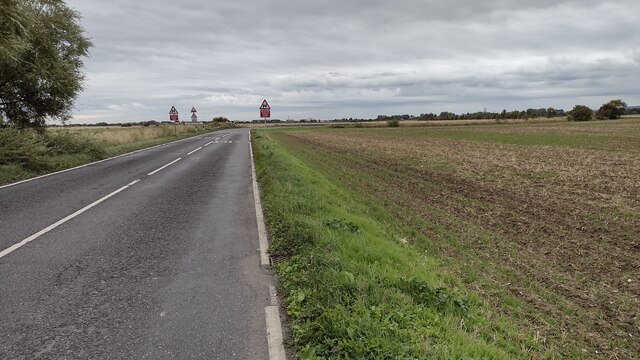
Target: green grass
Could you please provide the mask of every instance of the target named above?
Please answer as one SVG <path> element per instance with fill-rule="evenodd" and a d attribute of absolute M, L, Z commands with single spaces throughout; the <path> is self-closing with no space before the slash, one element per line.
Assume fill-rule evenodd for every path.
<path fill-rule="evenodd" d="M 280 287 L 291 323 L 291 339 L 301 359 L 520 359 L 542 354 L 535 339 L 495 313 L 490 306 L 465 287 L 463 282 L 446 270 L 438 258 L 418 251 L 411 243 L 421 236 L 391 216 L 377 204 L 333 182 L 288 151 L 272 138 L 264 138 L 261 132 L 253 132 L 253 139 L 257 170 L 264 194 L 266 219 L 271 238 L 271 254 L 290 258 L 277 268 Z M 519 300 L 512 299 L 516 307 Z"/>

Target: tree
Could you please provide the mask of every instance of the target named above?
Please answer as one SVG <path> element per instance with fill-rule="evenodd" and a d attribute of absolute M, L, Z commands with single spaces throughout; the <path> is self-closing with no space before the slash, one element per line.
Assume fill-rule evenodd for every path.
<path fill-rule="evenodd" d="M 627 105 L 625 102 L 620 99 L 615 99 L 617 100 L 612 100 L 607 103 L 603 104 L 597 112 L 596 115 L 599 117 L 609 119 L 618 119 L 625 114 Z"/>
<path fill-rule="evenodd" d="M 26 27 L 31 21 L 28 10 L 23 2 L 12 0 L 0 0 L 0 65 L 13 64 L 17 63 L 20 56 L 27 47 L 26 38 Z"/>
<path fill-rule="evenodd" d="M 545 117 L 549 118 L 553 118 L 558 116 L 558 112 L 555 108 L 551 107 L 550 107 L 546 109 L 545 113 Z"/>
<path fill-rule="evenodd" d="M 47 119 L 68 120 L 75 99 L 82 88 L 84 76 L 81 70 L 83 65 L 82 58 L 88 55 L 88 50 L 93 44 L 84 36 L 82 28 L 79 24 L 79 14 L 67 6 L 63 0 L 0 0 L 0 75 L 0 117 L 19 127 L 42 127 Z"/>
<path fill-rule="evenodd" d="M 593 111 L 588 107 L 584 105 L 577 105 L 570 111 L 569 116 L 569 120 L 572 121 L 588 121 L 592 119 L 593 117 Z"/>

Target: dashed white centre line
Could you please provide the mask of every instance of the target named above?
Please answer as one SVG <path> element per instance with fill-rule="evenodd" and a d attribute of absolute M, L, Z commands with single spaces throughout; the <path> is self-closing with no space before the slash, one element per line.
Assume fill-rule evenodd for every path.
<path fill-rule="evenodd" d="M 6 256 L 43 235 L 74 218 L 92 208 L 108 199 L 125 190 L 135 184 L 141 180 L 136 180 L 105 196 L 68 216 L 51 225 L 4 250 L 0 251 L 0 258 Z"/>
<path fill-rule="evenodd" d="M 200 147 L 188 153 L 187 152 L 187 156 L 188 156 L 202 149 L 202 147 Z"/>
<path fill-rule="evenodd" d="M 206 147 L 212 144 L 214 142 L 212 141 L 208 143 L 203 146 Z"/>
<path fill-rule="evenodd" d="M 170 163 L 165 165 L 160 168 L 155 170 L 148 174 L 146 175 L 150 176 L 153 175 L 162 170 L 174 164 L 182 159 L 183 158 L 178 158 Z"/>

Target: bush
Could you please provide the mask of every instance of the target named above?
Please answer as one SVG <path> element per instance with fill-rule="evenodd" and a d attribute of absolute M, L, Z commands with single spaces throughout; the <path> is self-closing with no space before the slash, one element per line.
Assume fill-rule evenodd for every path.
<path fill-rule="evenodd" d="M 39 132 L 33 129 L 26 129 L 6 128 L 0 130 L 0 165 L 15 165 L 25 169 L 37 171 L 57 170 L 61 164 L 52 160 L 52 157 L 70 155 L 88 156 L 95 160 L 103 158 L 106 154 L 102 145 L 90 139 L 68 132 Z"/>
<path fill-rule="evenodd" d="M 388 127 L 399 127 L 400 125 L 398 120 L 396 119 L 388 121 L 387 122 Z"/>
<path fill-rule="evenodd" d="M 605 119 L 618 119 L 625 114 L 627 105 L 625 102 L 620 99 L 612 100 L 607 103 L 603 104 L 599 109 L 596 114 L 598 118 Z"/>
<path fill-rule="evenodd" d="M 42 140 L 42 135 L 33 129 L 20 130 L 15 128 L 6 128 L 0 130 L 0 165 L 20 165 L 18 166 L 34 169 L 41 169 L 44 165 L 42 158 L 47 152 L 47 148 L 45 144 Z"/>
<path fill-rule="evenodd" d="M 569 121 L 587 121 L 592 120 L 593 116 L 593 111 L 588 107 L 584 105 L 576 105 L 569 114 Z"/>
<path fill-rule="evenodd" d="M 78 153 L 91 155 L 94 158 L 100 158 L 106 155 L 104 147 L 102 146 L 94 140 L 66 131 L 53 133 L 49 132 L 45 133 L 43 141 L 44 140 L 49 153 L 53 155 L 59 155 L 76 154 Z"/>

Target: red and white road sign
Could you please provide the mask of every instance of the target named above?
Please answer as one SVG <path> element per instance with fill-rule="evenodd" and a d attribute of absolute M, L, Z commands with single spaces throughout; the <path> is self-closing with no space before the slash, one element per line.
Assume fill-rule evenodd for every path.
<path fill-rule="evenodd" d="M 267 101 L 266 99 L 265 99 L 260 107 L 260 117 L 263 118 L 270 118 L 270 106 Z"/>
<path fill-rule="evenodd" d="M 193 113 L 197 113 L 197 111 L 195 107 L 192 107 L 191 112 Z"/>
<path fill-rule="evenodd" d="M 178 112 L 176 108 L 174 107 L 176 106 L 172 106 L 169 113 L 171 115 L 178 115 Z"/>

